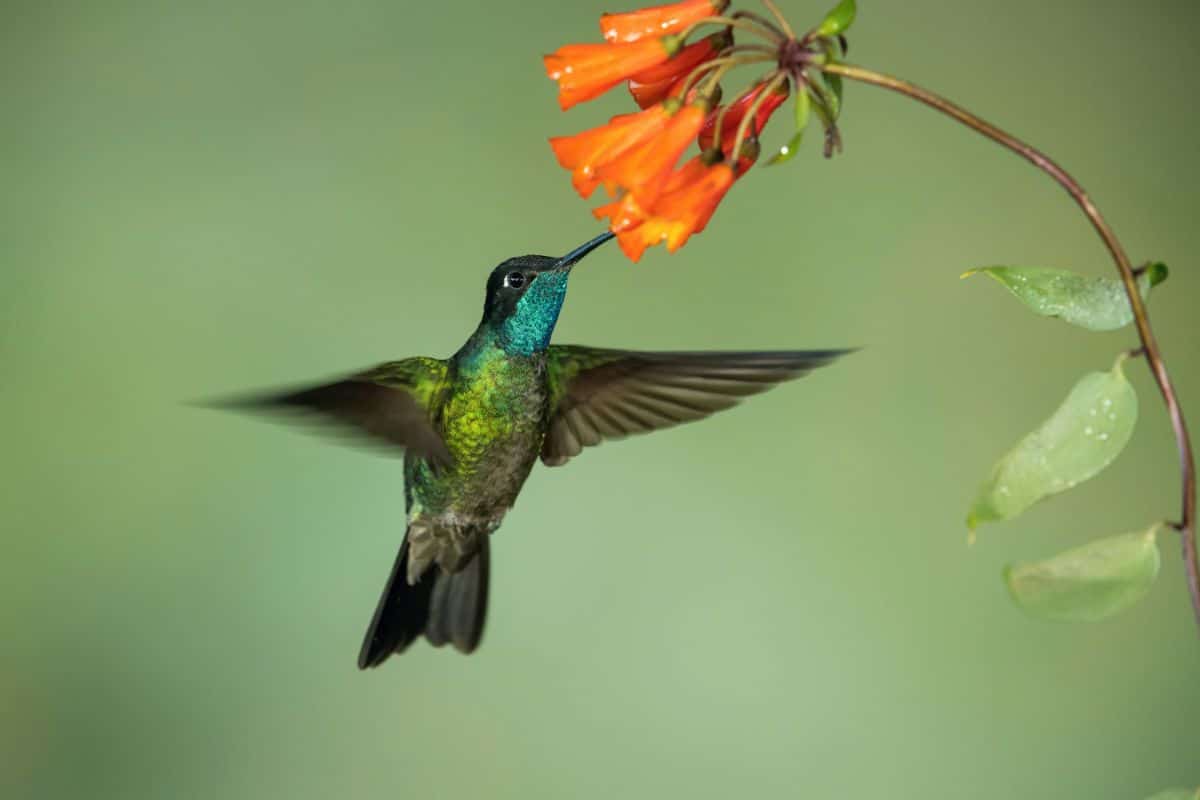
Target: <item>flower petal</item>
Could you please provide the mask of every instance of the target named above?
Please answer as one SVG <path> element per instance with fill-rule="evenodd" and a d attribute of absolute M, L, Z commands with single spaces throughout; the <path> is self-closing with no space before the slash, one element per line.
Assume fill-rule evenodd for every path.
<path fill-rule="evenodd" d="M 596 168 L 596 174 L 610 190 L 620 187 L 640 195 L 641 202 L 650 205 L 682 154 L 696 136 L 706 116 L 706 109 L 702 104 L 685 106 L 673 115 L 661 133 L 626 151 L 616 158 Z"/>
<path fill-rule="evenodd" d="M 679 43 L 670 39 L 650 39 L 629 44 L 576 44 L 561 46 L 555 53 L 542 57 L 547 75 L 559 84 L 559 104 L 565 111 L 576 104 L 597 97 L 631 76 L 645 71 L 668 60 L 679 47 Z"/>
<path fill-rule="evenodd" d="M 631 77 L 629 81 L 630 94 L 642 109 L 668 98 L 674 85 L 706 61 L 710 60 L 732 43 L 732 38 L 725 32 L 713 34 L 685 47 L 664 63 Z"/>
<path fill-rule="evenodd" d="M 639 41 L 646 37 L 658 37 L 678 33 L 694 23 L 720 13 L 728 4 L 728 0 L 685 0 L 677 3 L 644 8 L 632 12 L 602 15 L 600 25 L 605 40 L 613 43 Z"/>
<path fill-rule="evenodd" d="M 618 201 L 593 211 L 597 217 L 609 217 L 612 222 L 610 229 L 616 234 L 621 248 L 632 261 L 638 261 L 647 248 L 665 241 L 668 251 L 674 252 L 684 245 L 693 234 L 703 231 L 721 201 L 735 180 L 734 170 L 725 164 L 708 165 L 702 155 L 692 159 L 668 179 L 669 189 L 664 189 L 647 215 L 637 204 L 637 197 L 630 193 Z"/>
<path fill-rule="evenodd" d="M 663 241 L 668 235 L 666 228 L 669 223 L 663 220 L 651 219 L 633 229 L 617 235 L 618 243 L 622 250 L 631 261 L 638 262 L 646 249 Z"/>
<path fill-rule="evenodd" d="M 596 173 L 596 168 L 642 142 L 662 130 L 671 117 L 663 106 L 658 105 L 641 112 L 615 116 L 606 124 L 570 136 L 552 137 L 550 143 L 561 166 L 573 170 L 573 184 L 583 197 L 588 197 L 599 183 Z"/>

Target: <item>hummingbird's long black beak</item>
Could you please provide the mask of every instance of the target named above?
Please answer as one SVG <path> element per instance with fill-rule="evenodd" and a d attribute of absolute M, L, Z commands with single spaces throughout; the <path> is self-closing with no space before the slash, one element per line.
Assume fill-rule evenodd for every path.
<path fill-rule="evenodd" d="M 553 265 L 552 269 L 568 269 L 577 263 L 594 250 L 612 239 L 616 235 L 609 231 L 605 232 L 571 251 L 562 257 Z"/>

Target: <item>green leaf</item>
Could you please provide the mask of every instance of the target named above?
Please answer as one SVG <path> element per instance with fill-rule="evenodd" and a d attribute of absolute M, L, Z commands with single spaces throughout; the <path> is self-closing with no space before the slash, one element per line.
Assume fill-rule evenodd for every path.
<path fill-rule="evenodd" d="M 827 129 L 835 125 L 841 110 L 841 102 L 840 89 L 841 85 L 840 76 L 825 76 L 825 80 L 819 79 L 811 80 L 809 84 L 813 109 Z M 838 77 L 836 84 L 828 80 L 831 77 Z M 837 91 L 833 88 L 837 86 Z"/>
<path fill-rule="evenodd" d="M 835 74 L 826 74 L 824 77 L 830 89 L 833 100 L 831 104 L 831 109 L 835 118 L 839 118 L 843 104 L 843 81 L 842 76 Z"/>
<path fill-rule="evenodd" d="M 1159 524 L 1146 531 L 1126 534 L 1100 539 L 1040 562 L 1008 566 L 1005 571 L 1005 579 L 1013 599 L 1025 611 L 1035 617 L 1059 621 L 1096 621 L 1107 618 L 1137 602 L 1149 591 L 1160 569 L 1160 556 L 1156 541 Z"/>
<path fill-rule="evenodd" d="M 996 266 L 968 271 L 963 277 L 984 273 L 996 280 L 1035 313 L 1043 316 L 1060 318 L 1068 323 L 1094 331 L 1116 330 L 1129 324 L 1133 317 L 1123 282 L 1115 278 L 1090 277 L 1064 270 Z M 1138 286 L 1143 299 L 1147 298 L 1151 287 L 1165 280 L 1169 271 L 1163 263 L 1153 263 L 1138 276 Z"/>
<path fill-rule="evenodd" d="M 811 100 L 807 89 L 802 85 L 796 94 L 794 115 L 796 129 L 794 134 L 787 144 L 782 147 L 767 163 L 771 165 L 783 163 L 792 159 L 798 151 L 808 124 L 811 110 Z"/>
<path fill-rule="evenodd" d="M 1195 790 L 1185 789 L 1169 789 L 1156 794 L 1146 800 L 1200 800 L 1200 789 Z"/>
<path fill-rule="evenodd" d="M 779 149 L 780 150 L 768 160 L 767 165 L 770 166 L 785 163 L 795 157 L 802 143 L 803 137 L 803 132 L 801 131 L 794 134 L 788 142 Z"/>
<path fill-rule="evenodd" d="M 856 0 L 841 0 L 835 8 L 828 13 L 816 31 L 816 36 L 829 37 L 840 35 L 850 28 L 856 18 Z"/>
<path fill-rule="evenodd" d="M 806 129 L 809 123 L 811 107 L 811 98 L 808 92 L 802 88 L 796 95 L 794 107 L 794 122 L 797 133 L 803 133 Z"/>
<path fill-rule="evenodd" d="M 1042 499 L 1063 492 L 1096 475 L 1115 460 L 1127 443 L 1135 426 L 1138 412 L 1137 395 L 1123 373 L 1124 354 L 1110 371 L 1090 373 L 1077 383 L 1059 408 L 1037 429 L 1026 436 L 995 465 L 989 477 L 980 488 L 967 517 L 967 525 L 972 531 L 980 523 L 1013 518 Z"/>

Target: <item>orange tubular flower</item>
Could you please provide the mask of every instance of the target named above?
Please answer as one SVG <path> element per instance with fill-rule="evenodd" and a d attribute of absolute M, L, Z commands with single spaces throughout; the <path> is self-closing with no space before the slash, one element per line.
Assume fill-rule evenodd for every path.
<path fill-rule="evenodd" d="M 610 218 L 610 230 L 617 234 L 630 230 L 646 221 L 648 213 L 633 193 L 627 192 L 618 200 L 593 210 L 593 214 L 597 219 Z M 678 170 L 671 173 L 663 183 L 662 192 L 668 194 L 700 179 L 708 167 L 700 157 L 691 158 Z"/>
<path fill-rule="evenodd" d="M 735 180 L 734 172 L 727 164 L 719 163 L 708 167 L 695 179 L 669 194 L 665 194 L 655 206 L 655 214 L 672 220 L 676 223 L 666 240 L 668 251 L 673 252 L 683 246 L 691 235 L 703 231 Z"/>
<path fill-rule="evenodd" d="M 730 44 L 730 37 L 725 33 L 716 33 L 685 47 L 667 62 L 631 77 L 629 81 L 629 91 L 640 108 L 645 109 L 667 98 L 676 84 L 704 62 L 716 56 L 719 52 Z"/>
<path fill-rule="evenodd" d="M 752 105 L 765 88 L 765 84 L 759 84 L 755 88 L 739 97 L 728 107 L 722 120 L 721 137 L 721 150 L 727 157 L 732 149 L 738 128 Z M 768 120 L 786 100 L 789 94 L 789 86 L 785 81 L 768 96 L 758 108 L 754 120 L 747 126 L 747 137 L 755 137 L 760 135 Z M 711 149 L 714 139 L 717 113 L 712 113 L 706 121 L 697 139 L 701 149 Z"/>
<path fill-rule="evenodd" d="M 596 167 L 613 159 L 663 130 L 671 117 L 665 106 L 657 105 L 641 112 L 615 116 L 608 123 L 572 136 L 552 137 L 550 143 L 561 166 L 572 171 L 572 183 L 582 197 L 588 198 L 600 182 L 596 175 Z"/>
<path fill-rule="evenodd" d="M 618 242 L 625 254 L 635 263 L 640 259 L 646 248 L 665 241 L 669 251 L 673 252 L 684 245 L 692 234 L 703 231 L 721 201 L 735 180 L 734 171 L 725 163 L 709 165 L 701 155 L 691 160 L 672 176 L 670 187 L 664 190 L 649 213 L 643 213 L 633 204 L 627 203 L 628 195 L 621 201 L 593 212 L 600 216 L 612 216 L 612 230 L 617 233 Z"/>
<path fill-rule="evenodd" d="M 565 45 L 543 59 L 547 75 L 559 84 L 559 102 L 562 109 L 566 110 L 578 103 L 595 98 L 627 79 L 665 62 L 681 48 L 682 42 L 674 36 L 625 44 L 583 44 Z"/>
<path fill-rule="evenodd" d="M 706 18 L 719 14 L 728 6 L 728 0 L 684 0 L 684 2 L 646 8 L 626 13 L 601 15 L 601 30 L 606 41 L 613 43 L 636 42 L 648 37 L 659 37 L 680 32 L 687 27 Z"/>
<path fill-rule="evenodd" d="M 596 167 L 595 174 L 612 194 L 618 186 L 637 196 L 638 202 L 646 206 L 651 205 L 680 157 L 700 131 L 707 113 L 707 107 L 702 104 L 694 104 L 676 110 L 660 133 L 627 150 L 615 158 Z M 671 114 L 670 107 L 678 102 L 672 100 L 663 106 Z"/>

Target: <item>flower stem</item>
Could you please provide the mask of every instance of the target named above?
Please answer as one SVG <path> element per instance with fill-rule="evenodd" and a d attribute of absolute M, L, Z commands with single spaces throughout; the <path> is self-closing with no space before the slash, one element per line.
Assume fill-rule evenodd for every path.
<path fill-rule="evenodd" d="M 767 57 L 772 60 L 776 58 L 778 53 L 777 49 L 761 44 L 737 44 L 726 48 L 720 52 L 723 55 L 731 55 L 741 53 L 756 53 Z"/>
<path fill-rule="evenodd" d="M 1173 428 L 1179 459 L 1182 488 L 1182 520 L 1174 526 L 1181 536 L 1183 558 L 1191 602 L 1196 621 L 1200 626 L 1200 558 L 1197 553 L 1196 522 L 1196 475 L 1193 449 L 1183 412 L 1151 325 L 1149 315 L 1137 286 L 1133 267 L 1120 241 L 1081 185 L 1064 169 L 1042 152 L 943 97 L 907 81 L 849 64 L 827 63 L 812 65 L 823 72 L 885 88 L 912 98 L 948 116 L 1024 158 L 1053 179 L 1069 193 L 1087 217 L 1107 248 L 1115 263 L 1129 300 L 1142 349 L 1164 401 Z"/>
<path fill-rule="evenodd" d="M 737 96 L 739 97 L 726 104 L 721 105 L 717 114 L 714 124 L 713 138 L 711 148 L 719 151 L 722 144 L 722 137 L 724 121 L 726 115 L 729 109 L 740 99 L 742 95 Z M 752 88 L 746 91 L 753 91 L 753 86 Z"/>
<path fill-rule="evenodd" d="M 778 26 L 769 20 L 762 16 L 753 12 L 743 10 L 739 10 L 730 15 L 732 18 L 752 20 L 761 27 L 772 31 L 781 37 L 785 36 L 784 31 Z"/>
<path fill-rule="evenodd" d="M 694 68 L 685 78 L 678 96 L 685 102 L 690 92 L 705 73 L 716 70 L 716 81 L 728 71 L 735 67 L 749 64 L 758 63 L 768 60 L 767 55 L 742 55 L 725 55 L 705 62 Z M 711 84 L 715 85 L 715 81 L 710 80 Z"/>
<path fill-rule="evenodd" d="M 737 17 L 713 16 L 698 21 L 685 28 L 678 36 L 681 41 L 685 40 L 696 30 L 705 25 L 717 25 L 741 29 L 758 34 L 774 44 L 782 44 L 785 40 L 784 35 L 770 27 L 766 27 L 750 20 Z"/>
<path fill-rule="evenodd" d="M 793 30 L 787 20 L 773 0 L 762 0 L 764 5 L 776 20 L 789 40 L 796 38 Z"/>
<path fill-rule="evenodd" d="M 730 153 L 731 162 L 736 165 L 740 157 L 740 151 L 749 126 L 754 122 L 758 111 L 763 103 L 788 77 L 787 73 L 781 70 L 766 80 L 766 84 L 761 92 L 754 100 L 739 124 Z M 758 131 L 756 127 L 756 136 Z"/>

